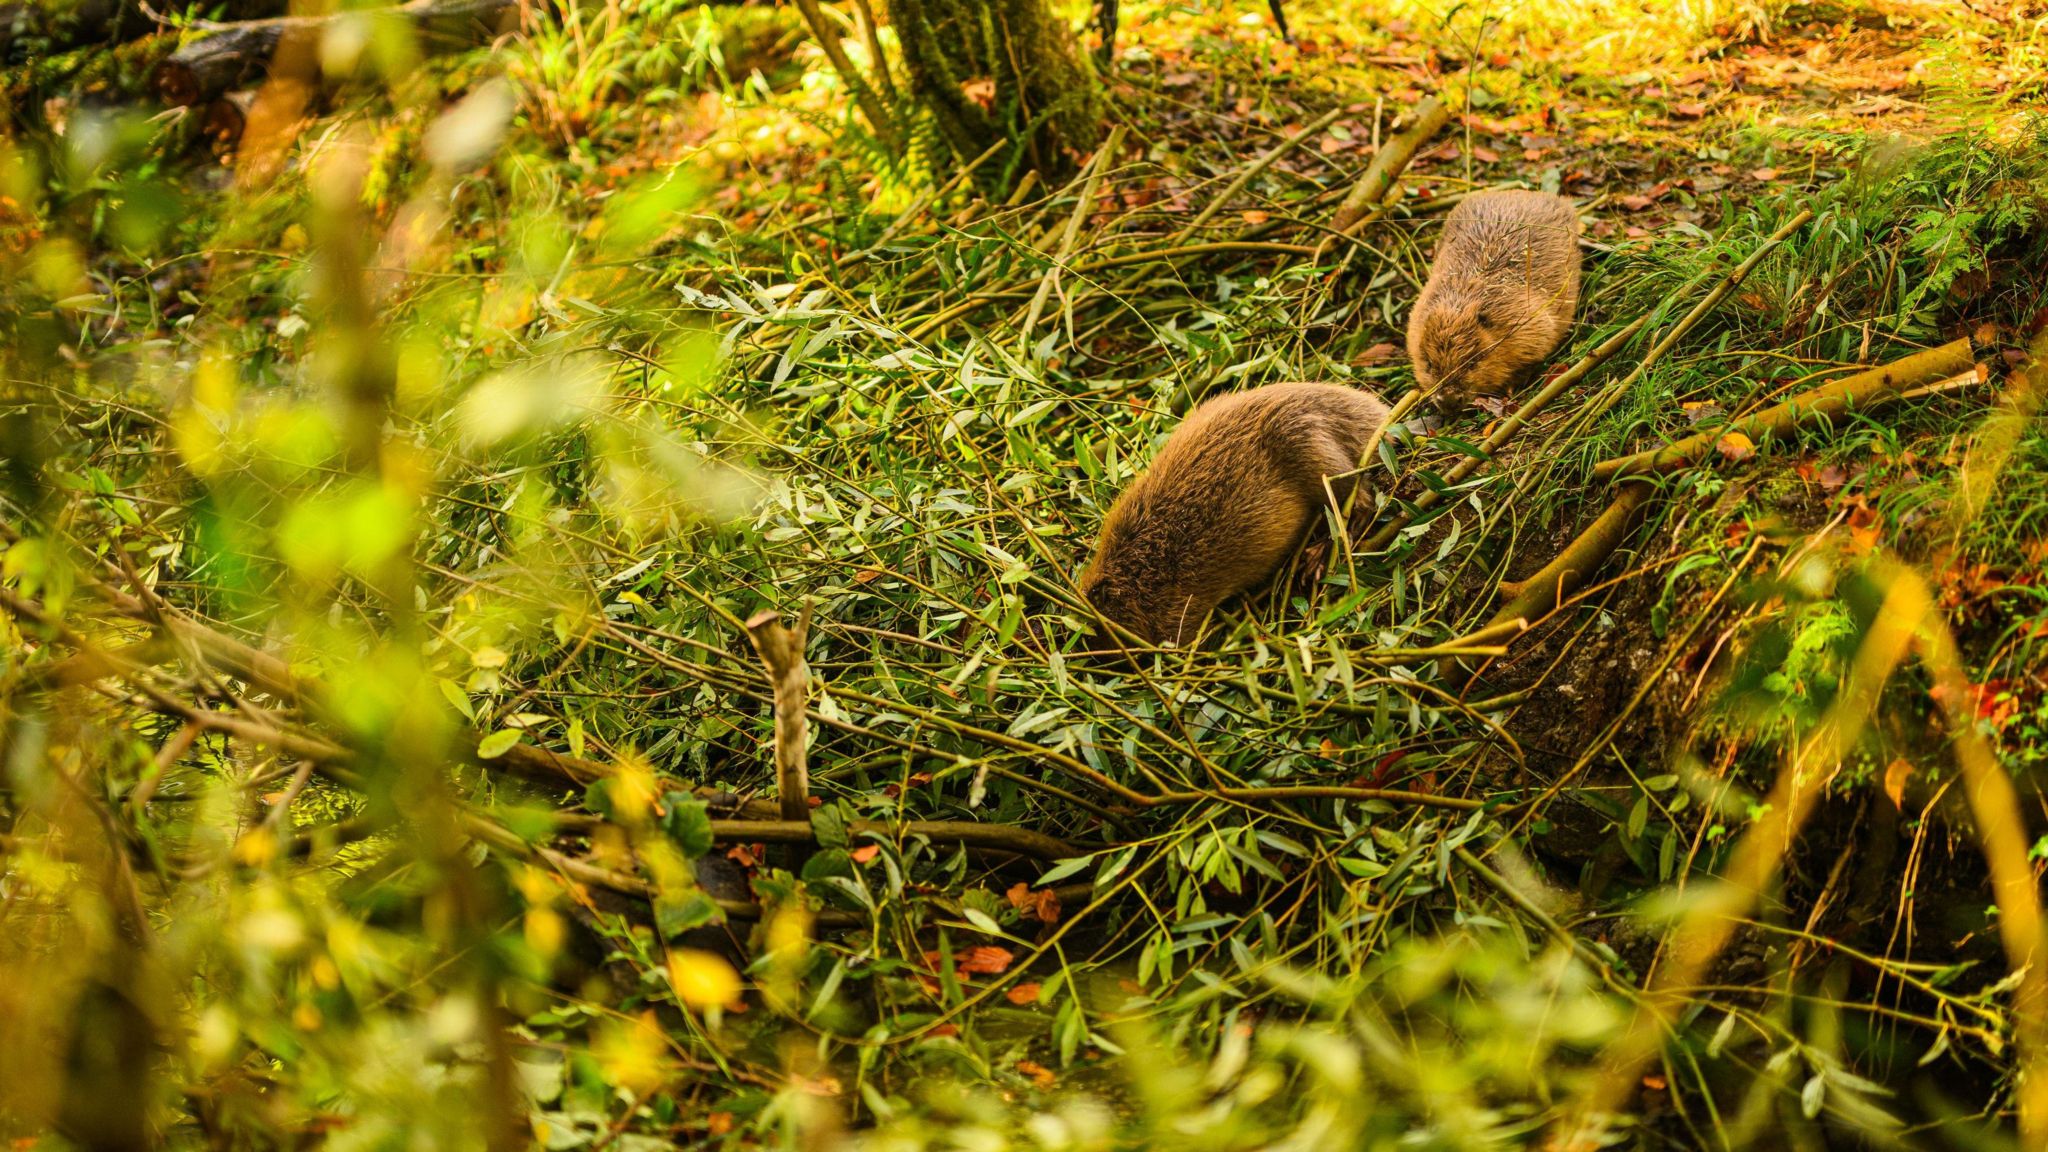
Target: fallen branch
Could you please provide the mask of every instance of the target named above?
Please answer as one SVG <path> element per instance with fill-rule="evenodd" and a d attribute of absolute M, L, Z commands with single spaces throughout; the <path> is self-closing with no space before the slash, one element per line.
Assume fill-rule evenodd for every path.
<path fill-rule="evenodd" d="M 1989 372 L 1976 364 L 1974 343 L 1967 336 L 1942 346 L 1915 353 L 1892 363 L 1815 387 L 1771 408 L 1715 429 L 1657 448 L 1600 463 L 1594 468 L 1594 477 L 1601 480 L 1669 473 L 1694 464 L 1726 436 L 1740 434 L 1759 444 L 1788 435 L 1805 426 L 1900 399 L 1901 393 L 1974 370 L 1987 376 Z"/>
<path fill-rule="evenodd" d="M 1435 97 L 1429 97 L 1416 107 L 1408 127 L 1385 143 L 1336 210 L 1331 224 L 1337 235 L 1326 238 L 1318 248 L 1318 259 L 1341 237 L 1348 237 L 1367 222 L 1373 210 L 1381 205 L 1403 171 L 1409 166 L 1418 150 L 1446 124 L 1450 117 L 1449 109 Z"/>
<path fill-rule="evenodd" d="M 1072 858 L 1086 853 L 1082 850 L 1036 830 L 1010 825 L 977 823 L 972 821 L 913 821 L 897 823 L 882 821 L 855 820 L 848 823 L 848 831 L 856 835 L 877 834 L 893 838 L 919 836 L 970 847 L 999 850 L 1050 861 Z M 712 820 L 711 825 L 714 843 L 787 843 L 810 844 L 816 842 L 813 826 L 808 820 Z"/>
<path fill-rule="evenodd" d="M 396 17 L 411 27 L 422 51 L 453 50 L 477 44 L 502 30 L 502 22 L 516 10 L 513 0 L 413 0 L 398 7 L 368 12 L 359 10 L 323 16 L 286 16 L 228 24 L 215 34 L 185 45 L 160 62 L 154 74 L 155 87 L 168 103 L 181 106 L 195 105 L 260 82 L 287 35 L 317 41 L 329 28 L 346 21 Z"/>
<path fill-rule="evenodd" d="M 1475 647 L 1481 640 L 1496 637 L 1505 627 L 1520 632 L 1510 622 L 1540 620 L 1554 611 L 1598 569 L 1626 537 L 1635 516 L 1650 496 L 1651 486 L 1640 482 L 1625 485 L 1608 508 L 1545 567 L 1526 580 L 1502 587 L 1512 598 L 1495 612 L 1484 627 L 1448 643 L 1444 647 Z"/>

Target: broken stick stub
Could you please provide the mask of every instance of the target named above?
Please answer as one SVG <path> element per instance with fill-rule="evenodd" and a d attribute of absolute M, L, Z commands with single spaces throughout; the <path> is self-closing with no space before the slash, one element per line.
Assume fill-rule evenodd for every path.
<path fill-rule="evenodd" d="M 785 820 L 810 820 L 807 771 L 807 715 L 808 669 L 804 657 L 811 608 L 806 603 L 794 629 L 783 626 L 778 612 L 766 609 L 747 620 L 745 626 L 772 685 L 774 718 L 774 759 L 781 817 Z"/>

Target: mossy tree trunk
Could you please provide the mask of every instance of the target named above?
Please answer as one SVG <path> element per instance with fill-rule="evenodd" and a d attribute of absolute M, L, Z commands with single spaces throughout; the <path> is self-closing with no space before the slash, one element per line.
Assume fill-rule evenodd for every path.
<path fill-rule="evenodd" d="M 889 16 L 898 36 L 913 98 L 932 112 L 949 145 L 963 161 L 972 160 L 1006 138 L 1021 141 L 1025 163 L 1051 178 L 1067 173 L 1102 137 L 1104 104 L 1100 85 L 1071 28 L 1054 13 L 1048 0 L 888 0 Z"/>

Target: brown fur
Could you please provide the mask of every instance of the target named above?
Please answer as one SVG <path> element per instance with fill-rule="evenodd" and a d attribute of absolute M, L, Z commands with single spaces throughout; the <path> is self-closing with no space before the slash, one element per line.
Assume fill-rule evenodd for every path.
<path fill-rule="evenodd" d="M 1477 193 L 1460 202 L 1449 214 L 1428 281 L 1416 303 L 1408 330 L 1408 348 L 1420 387 L 1442 407 L 1460 408 L 1476 396 L 1505 396 L 1527 381 L 1569 334 L 1580 291 L 1579 222 L 1571 203 L 1562 197 L 1533 191 L 1496 190 Z"/>
<path fill-rule="evenodd" d="M 1172 433 L 1149 469 L 1121 494 L 1106 516 L 1095 556 L 1079 580 L 1084 594 L 1100 613 L 1150 641 L 1178 643 L 1192 639 L 1207 614 L 1227 597 L 1264 584 L 1284 562 L 1334 494 L 1341 501 L 1350 491 L 1352 479 L 1324 481 L 1356 470 L 1368 440 L 1389 414 L 1385 404 L 1371 393 L 1338 383 L 1282 383 L 1224 396 L 1202 404 Z"/>

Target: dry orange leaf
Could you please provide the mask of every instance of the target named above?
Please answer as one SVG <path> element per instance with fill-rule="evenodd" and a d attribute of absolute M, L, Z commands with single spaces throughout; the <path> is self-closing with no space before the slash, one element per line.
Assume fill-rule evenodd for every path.
<path fill-rule="evenodd" d="M 1017 1061 L 1016 1070 L 1032 1079 L 1039 1089 L 1050 1090 L 1056 1082 L 1056 1075 L 1051 1069 L 1027 1059 Z"/>
<path fill-rule="evenodd" d="M 1257 225 L 1264 224 L 1270 220 L 1270 213 L 1263 210 L 1247 210 L 1242 213 L 1243 220 L 1248 224 Z"/>
<path fill-rule="evenodd" d="M 1724 458 L 1733 461 L 1740 461 L 1754 455 L 1754 442 L 1743 433 L 1731 431 L 1723 435 L 1717 443 L 1717 449 Z"/>
<path fill-rule="evenodd" d="M 1897 809 L 1903 810 L 1903 796 L 1905 786 L 1912 772 L 1912 765 L 1903 758 L 1895 758 L 1886 768 L 1883 783 L 1884 792 Z"/>
<path fill-rule="evenodd" d="M 963 82 L 960 86 L 961 93 L 967 99 L 975 103 L 985 111 L 990 111 L 994 108 L 996 93 L 996 82 L 991 78 L 978 78 Z"/>
<path fill-rule="evenodd" d="M 956 959 L 957 972 L 994 975 L 1002 973 L 1009 967 L 1013 959 L 1013 953 L 1006 949 L 987 945 L 967 948 Z"/>
<path fill-rule="evenodd" d="M 1006 991 L 1005 996 L 1011 1004 L 1022 1006 L 1035 1002 L 1042 988 L 1042 984 L 1038 982 L 1025 982 L 1013 986 Z"/>
<path fill-rule="evenodd" d="M 880 846 L 872 843 L 853 850 L 848 854 L 855 863 L 866 863 L 874 859 L 880 853 Z"/>

